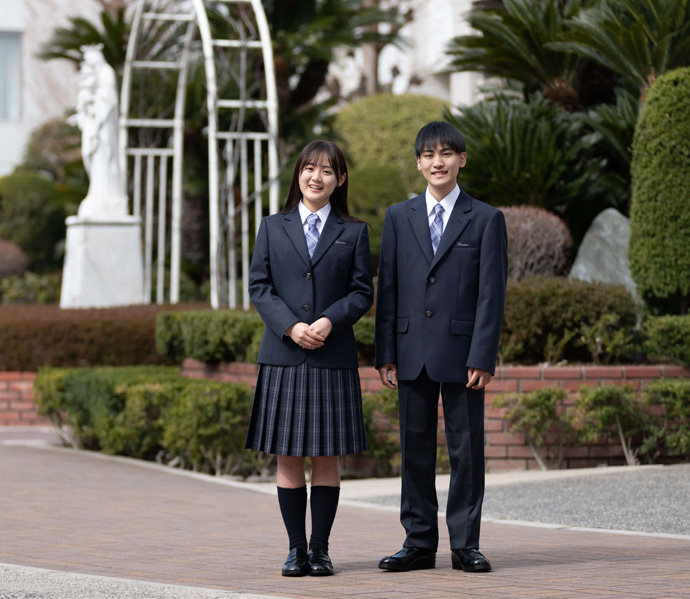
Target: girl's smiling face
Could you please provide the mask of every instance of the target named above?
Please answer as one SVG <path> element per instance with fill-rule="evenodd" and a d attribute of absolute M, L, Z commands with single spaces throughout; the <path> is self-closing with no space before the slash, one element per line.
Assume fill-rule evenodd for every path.
<path fill-rule="evenodd" d="M 336 176 L 335 170 L 328 162 L 325 156 L 321 155 L 314 160 L 306 163 L 299 175 L 299 185 L 302 196 L 302 200 L 305 205 L 310 211 L 315 212 L 324 206 L 329 200 L 333 192 L 337 186 L 342 185 L 345 180 L 346 175 L 344 173 L 339 180 Z"/>

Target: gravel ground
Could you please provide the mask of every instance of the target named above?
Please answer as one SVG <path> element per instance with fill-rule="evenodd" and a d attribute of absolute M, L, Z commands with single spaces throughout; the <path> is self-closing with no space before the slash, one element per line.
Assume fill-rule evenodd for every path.
<path fill-rule="evenodd" d="M 619 472 L 540 482 L 518 483 L 487 488 L 483 508 L 483 517 L 504 520 L 515 520 L 572 526 L 634 531 L 639 532 L 690 535 L 690 464 L 629 472 Z M 388 505 L 399 505 L 399 496 L 367 497 L 366 502 Z M 439 509 L 446 510 L 447 492 L 438 490 Z"/>

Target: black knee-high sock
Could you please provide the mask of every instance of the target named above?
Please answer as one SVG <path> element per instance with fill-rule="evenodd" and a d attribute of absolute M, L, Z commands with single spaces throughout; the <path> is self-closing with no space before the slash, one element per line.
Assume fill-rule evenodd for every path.
<path fill-rule="evenodd" d="M 279 505 L 284 523 L 288 534 L 289 540 L 290 550 L 299 547 L 307 550 L 306 526 L 305 522 L 307 505 L 307 485 L 297 488 L 277 488 Z"/>
<path fill-rule="evenodd" d="M 310 548 L 320 548 L 328 552 L 330 532 L 335 518 L 338 505 L 340 489 L 339 487 L 321 486 L 311 486 L 310 506 L 311 510 L 312 531 L 310 541 Z"/>

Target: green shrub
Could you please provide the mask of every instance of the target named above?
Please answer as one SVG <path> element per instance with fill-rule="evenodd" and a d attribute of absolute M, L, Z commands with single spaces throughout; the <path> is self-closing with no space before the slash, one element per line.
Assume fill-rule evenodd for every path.
<path fill-rule="evenodd" d="M 18 304 L 36 304 L 57 303 L 60 298 L 62 275 L 60 271 L 47 274 L 37 274 L 29 271 L 20 276 L 10 276 L 3 278 L 0 282 L 0 303 L 5 305 Z"/>
<path fill-rule="evenodd" d="M 682 68 L 661 75 L 649 90 L 640 113 L 633 141 L 631 170 L 632 189 L 631 218 L 631 233 L 629 251 L 631 273 L 643 297 L 661 298 L 678 297 L 678 310 L 684 313 L 690 308 L 690 253 L 688 249 L 688 233 L 690 229 L 690 68 Z"/>
<path fill-rule="evenodd" d="M 493 401 L 493 408 L 508 408 L 503 418 L 511 424 L 510 434 L 523 434 L 534 457 L 542 470 L 547 470 L 546 460 L 552 459 L 554 463 L 554 468 L 559 469 L 564 458 L 565 448 L 574 442 L 575 436 L 571 418 L 566 413 L 564 404 L 567 394 L 566 390 L 554 387 L 538 389 L 526 394 L 501 394 Z M 552 447 L 556 450 L 551 452 Z"/>
<path fill-rule="evenodd" d="M 407 191 L 404 183 L 398 171 L 393 167 L 378 163 L 364 165 L 354 169 L 349 173 L 348 184 L 348 201 L 351 213 L 364 220 L 372 227 L 369 231 L 370 246 L 372 257 L 372 264 L 375 273 L 378 263 L 385 213 L 387 208 L 405 199 Z"/>
<path fill-rule="evenodd" d="M 367 436 L 369 444 L 369 453 L 375 460 L 376 464 L 374 474 L 385 477 L 397 475 L 400 467 L 399 460 L 396 464 L 396 458 L 400 451 L 399 430 L 398 397 L 397 391 L 384 388 L 376 393 L 364 394 L 362 405 Z"/>
<path fill-rule="evenodd" d="M 592 361 L 597 364 L 608 364 L 615 361 L 620 362 L 640 354 L 640 349 L 644 343 L 643 336 L 639 330 L 632 324 L 623 322 L 621 316 L 611 313 L 604 313 L 593 325 L 583 324 L 578 331 L 578 338 L 590 353 Z"/>
<path fill-rule="evenodd" d="M 409 94 L 399 95 L 384 93 L 359 99 L 346 106 L 336 115 L 334 125 L 335 131 L 344 141 L 343 148 L 347 154 L 351 167 L 361 167 L 372 164 L 383 164 L 394 169 L 402 179 L 407 192 L 421 193 L 427 185 L 417 169 L 414 148 L 414 141 L 420 128 L 429 122 L 442 120 L 442 111 L 446 104 L 437 98 Z M 396 201 L 402 201 L 407 197 L 400 197 Z"/>
<path fill-rule="evenodd" d="M 564 359 L 571 361 L 587 361 L 592 357 L 578 335 L 582 326 L 593 326 L 605 314 L 618 315 L 617 328 L 634 327 L 639 307 L 635 299 L 624 286 L 551 277 L 534 277 L 508 283 L 505 316 L 499 351 L 502 361 L 521 361 L 529 363 L 536 363 L 545 361 L 554 362 Z"/>
<path fill-rule="evenodd" d="M 648 338 L 647 343 L 647 352 L 652 356 L 673 358 L 685 367 L 690 369 L 690 315 L 653 317 L 647 318 L 643 324 L 643 328 Z"/>
<path fill-rule="evenodd" d="M 646 437 L 642 446 L 642 452 L 649 454 L 652 460 L 662 454 L 690 459 L 690 379 L 663 379 L 646 385 L 643 390 L 643 401 L 648 406 L 660 405 L 663 410 L 662 415 L 653 421 L 646 432 Z"/>
<path fill-rule="evenodd" d="M 171 364 L 174 360 L 157 354 L 155 344 L 155 321 L 157 313 L 163 310 L 178 310 L 198 306 L 183 305 L 169 306 L 146 305 L 115 308 L 62 310 L 56 305 L 13 305 L 0 307 L 0 371 L 34 371 L 43 366 L 75 367 L 93 365 Z"/>
<path fill-rule="evenodd" d="M 582 387 L 575 405 L 575 409 L 578 415 L 578 419 L 581 423 L 580 436 L 581 441 L 585 443 L 594 441 L 599 438 L 609 436 L 614 436 L 619 440 L 628 465 L 634 465 L 638 464 L 637 455 L 637 450 L 633 448 L 633 436 L 643 430 L 647 424 L 648 420 L 646 412 L 633 391 L 631 386 L 604 385 L 597 387 Z"/>
<path fill-rule="evenodd" d="M 55 200 L 55 192 L 53 184 L 39 175 L 19 171 L 0 179 L 0 237 L 13 242 L 20 246 L 29 259 L 29 268 L 38 271 L 60 267 L 61 257 L 57 251 L 58 242 L 65 238 L 65 213 Z"/>
<path fill-rule="evenodd" d="M 182 378 L 173 367 L 138 367 L 59 369 L 42 369 L 36 378 L 35 393 L 41 414 L 49 416 L 62 430 L 69 429 L 74 446 L 98 450 L 107 453 L 161 461 L 198 471 L 220 474 L 234 473 L 249 474 L 253 460 L 243 449 L 253 393 L 247 386 Z"/>
<path fill-rule="evenodd" d="M 265 326 L 257 313 L 226 310 L 204 310 L 200 311 L 163 312 L 158 315 L 156 326 L 156 348 L 160 355 L 165 356 L 179 363 L 186 357 L 205 362 L 255 362 Z M 373 363 L 374 353 L 374 319 L 365 317 L 355 324 L 354 328 L 362 363 Z"/>

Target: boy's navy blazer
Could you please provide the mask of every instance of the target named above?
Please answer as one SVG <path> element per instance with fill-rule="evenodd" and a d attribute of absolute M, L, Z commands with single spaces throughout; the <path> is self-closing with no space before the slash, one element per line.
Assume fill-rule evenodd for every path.
<path fill-rule="evenodd" d="M 390 362 L 397 365 L 398 379 L 415 380 L 424 366 L 432 380 L 439 382 L 467 382 L 467 367 L 479 368 L 493 374 L 503 320 L 507 277 L 507 236 L 503 213 L 461 191 L 452 211 L 435 255 L 432 250 L 425 194 L 388 208 L 385 218 L 380 257 L 377 297 L 376 328 L 376 367 Z"/>
<path fill-rule="evenodd" d="M 258 363 L 285 366 L 296 366 L 306 361 L 310 366 L 326 368 L 356 368 L 358 364 L 356 343 L 352 327 L 366 313 L 373 303 L 373 290 L 368 232 L 366 223 L 343 221 L 332 209 L 324 225 L 313 255 L 310 259 L 299 211 L 295 209 L 286 213 L 280 213 L 263 218 L 258 231 L 249 274 L 249 290 L 251 299 L 266 325 L 258 357 Z M 334 327 L 323 346 L 315 350 L 304 350 L 284 334 L 289 327 L 298 322 L 310 324 L 322 316 L 328 317 Z"/>

